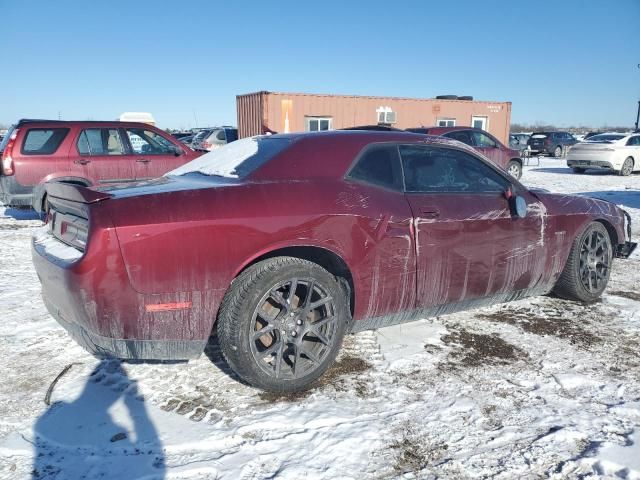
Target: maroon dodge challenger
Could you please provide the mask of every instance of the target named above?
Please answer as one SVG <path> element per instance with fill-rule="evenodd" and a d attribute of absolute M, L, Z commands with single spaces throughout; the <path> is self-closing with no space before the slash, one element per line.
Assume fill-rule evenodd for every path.
<path fill-rule="evenodd" d="M 305 389 L 332 364 L 347 333 L 553 292 L 561 297 L 587 302 L 596 300 L 605 289 L 614 257 L 627 257 L 636 246 L 630 240 L 629 216 L 617 206 L 601 200 L 530 190 L 468 146 L 454 140 L 402 132 L 341 131 L 252 137 L 229 144 L 154 180 L 134 184 L 91 188 L 59 183 L 47 184 L 50 212 L 47 224 L 33 236 L 32 254 L 48 310 L 82 346 L 97 356 L 150 360 L 189 359 L 200 355 L 214 330 L 228 364 L 244 380 L 261 389 L 284 392 Z"/>

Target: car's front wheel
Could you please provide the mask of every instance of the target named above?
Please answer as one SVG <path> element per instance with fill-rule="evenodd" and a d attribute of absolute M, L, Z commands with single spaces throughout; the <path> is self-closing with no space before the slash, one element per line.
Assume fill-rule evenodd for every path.
<path fill-rule="evenodd" d="M 521 163 L 515 160 L 511 160 L 507 165 L 507 172 L 511 175 L 517 179 L 519 179 L 522 175 L 522 167 Z"/>
<path fill-rule="evenodd" d="M 554 293 L 563 298 L 585 302 L 593 302 L 599 298 L 608 284 L 613 257 L 613 246 L 607 229 L 600 222 L 592 222 L 574 241 L 568 258 L 563 271 L 554 288 Z"/>
<path fill-rule="evenodd" d="M 634 161 L 632 157 L 627 157 L 623 163 L 623 164 L 619 172 L 619 175 L 624 176 L 630 176 L 633 171 L 634 165 Z"/>
<path fill-rule="evenodd" d="M 248 268 L 234 280 L 222 303 L 218 317 L 217 331 L 222 352 L 229 365 L 243 380 L 256 387 L 273 392 L 290 392 L 302 390 L 308 387 L 328 369 L 335 359 L 349 324 L 350 314 L 344 289 L 335 277 L 319 265 L 309 261 L 290 257 L 276 257 L 259 262 Z"/>

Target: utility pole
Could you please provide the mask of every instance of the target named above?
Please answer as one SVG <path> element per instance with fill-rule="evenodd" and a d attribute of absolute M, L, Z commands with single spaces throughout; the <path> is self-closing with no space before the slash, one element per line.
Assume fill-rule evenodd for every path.
<path fill-rule="evenodd" d="M 635 125 L 635 129 L 637 132 L 639 128 L 640 114 L 640 99 L 638 102 L 638 107 L 636 120 Z M 640 62 L 638 65 L 637 63 L 637 68 L 640 69 Z"/>

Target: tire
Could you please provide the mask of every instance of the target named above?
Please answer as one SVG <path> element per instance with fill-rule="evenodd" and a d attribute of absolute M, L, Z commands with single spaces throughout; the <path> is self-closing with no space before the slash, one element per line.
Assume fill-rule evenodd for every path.
<path fill-rule="evenodd" d="M 562 155 L 562 147 L 558 145 L 554 150 L 553 155 L 556 158 L 560 158 Z"/>
<path fill-rule="evenodd" d="M 350 322 L 350 314 L 346 293 L 336 278 L 321 266 L 309 261 L 291 257 L 274 257 L 260 262 L 248 268 L 235 279 L 223 300 L 218 317 L 217 331 L 222 352 L 228 364 L 237 375 L 252 386 L 268 391 L 282 393 L 306 390 L 331 366 L 337 355 Z"/>
<path fill-rule="evenodd" d="M 633 171 L 634 165 L 634 161 L 632 157 L 627 157 L 623 163 L 623 164 L 619 172 L 617 173 L 621 176 L 630 176 Z"/>
<path fill-rule="evenodd" d="M 48 201 L 46 193 L 45 193 L 42 199 L 41 204 L 41 210 L 39 213 L 40 219 L 44 222 L 46 222 L 49 212 L 50 207 Z"/>
<path fill-rule="evenodd" d="M 572 167 L 573 172 L 579 174 L 580 174 L 584 173 L 586 169 L 577 167 Z"/>
<path fill-rule="evenodd" d="M 520 179 L 522 175 L 522 167 L 521 163 L 515 160 L 510 160 L 507 165 L 507 172 L 515 178 Z"/>
<path fill-rule="evenodd" d="M 613 248 L 609 234 L 604 226 L 598 222 L 592 222 L 585 229 L 574 241 L 568 258 L 563 271 L 554 288 L 554 293 L 562 298 L 589 303 L 596 301 L 601 295 L 607 286 L 610 275 L 611 266 L 613 259 Z"/>

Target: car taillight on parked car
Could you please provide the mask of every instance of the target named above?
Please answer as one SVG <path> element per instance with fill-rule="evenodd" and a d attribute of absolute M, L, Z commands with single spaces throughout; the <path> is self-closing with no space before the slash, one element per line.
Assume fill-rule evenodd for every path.
<path fill-rule="evenodd" d="M 202 142 L 202 146 L 204 149 L 208 149 L 211 148 L 212 144 L 212 143 L 204 141 Z"/>
<path fill-rule="evenodd" d="M 3 175 L 8 176 L 14 175 L 12 152 L 19 129 L 14 129 L 4 150 L 2 153 L 2 171 Z"/>

